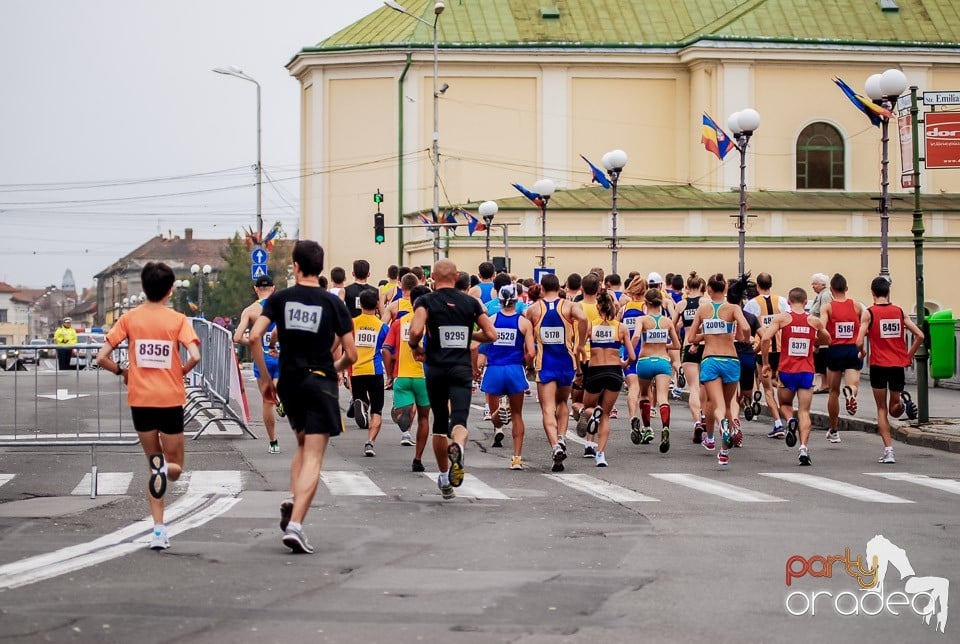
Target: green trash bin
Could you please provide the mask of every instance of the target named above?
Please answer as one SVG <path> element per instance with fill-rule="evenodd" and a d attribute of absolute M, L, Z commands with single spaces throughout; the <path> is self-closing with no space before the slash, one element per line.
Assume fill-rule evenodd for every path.
<path fill-rule="evenodd" d="M 930 363 L 931 377 L 935 379 L 946 379 L 954 376 L 956 368 L 956 342 L 955 327 L 957 320 L 953 319 L 952 310 L 948 309 L 931 314 L 927 318 L 927 324 L 929 329 L 931 362 Z"/>

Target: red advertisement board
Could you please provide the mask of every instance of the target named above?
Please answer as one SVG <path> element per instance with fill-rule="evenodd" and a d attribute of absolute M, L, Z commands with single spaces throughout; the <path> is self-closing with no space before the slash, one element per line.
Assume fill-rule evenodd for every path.
<path fill-rule="evenodd" d="M 960 168 L 960 112 L 930 112 L 925 115 L 924 122 L 926 168 Z"/>

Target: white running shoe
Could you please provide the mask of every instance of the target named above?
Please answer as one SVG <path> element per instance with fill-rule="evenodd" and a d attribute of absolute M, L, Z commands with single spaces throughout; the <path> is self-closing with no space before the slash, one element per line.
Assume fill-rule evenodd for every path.
<path fill-rule="evenodd" d="M 607 461 L 603 452 L 597 452 L 595 458 L 597 467 L 608 467 Z"/>
<path fill-rule="evenodd" d="M 893 450 L 891 449 L 885 449 L 883 455 L 878 459 L 878 463 L 885 464 L 892 464 L 896 463 Z"/>
<path fill-rule="evenodd" d="M 403 446 L 414 446 L 415 442 L 410 432 L 408 431 L 402 433 L 400 443 Z"/>
<path fill-rule="evenodd" d="M 166 531 L 159 532 L 154 530 L 149 548 L 152 550 L 164 550 L 170 548 L 170 542 Z"/>
<path fill-rule="evenodd" d="M 826 436 L 827 440 L 831 443 L 838 443 L 842 442 L 838 431 L 833 429 L 828 429 Z"/>

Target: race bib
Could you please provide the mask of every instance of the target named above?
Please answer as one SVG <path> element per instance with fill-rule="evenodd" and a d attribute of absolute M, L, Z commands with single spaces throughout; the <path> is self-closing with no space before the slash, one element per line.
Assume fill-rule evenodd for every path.
<path fill-rule="evenodd" d="M 901 319 L 889 319 L 887 320 L 881 320 L 880 327 L 880 337 L 886 339 L 900 338 L 902 334 Z"/>
<path fill-rule="evenodd" d="M 626 317 L 622 319 L 622 324 L 632 332 L 635 331 L 637 323 L 638 315 L 633 317 Z"/>
<path fill-rule="evenodd" d="M 377 338 L 378 334 L 374 331 L 367 329 L 361 329 L 356 332 L 355 344 L 359 347 L 372 348 L 376 348 Z"/>
<path fill-rule="evenodd" d="M 298 302 L 286 302 L 284 310 L 285 318 L 285 325 L 287 330 L 293 330 L 304 331 L 314 333 L 318 331 L 322 315 L 322 307 L 303 304 Z"/>
<path fill-rule="evenodd" d="M 775 315 L 771 314 L 772 315 L 765 315 L 760 318 L 761 324 L 763 326 L 769 326 L 773 321 Z"/>
<path fill-rule="evenodd" d="M 854 322 L 837 322 L 835 325 L 835 330 L 834 337 L 837 339 L 852 339 L 854 336 L 854 329 L 855 325 Z"/>
<path fill-rule="evenodd" d="M 440 344 L 441 349 L 465 349 L 469 348 L 469 332 L 468 327 L 460 326 L 441 326 L 438 328 Z"/>
<path fill-rule="evenodd" d="M 358 295 L 355 299 L 355 309 L 359 310 L 363 310 L 362 309 L 360 302 L 360 298 Z"/>
<path fill-rule="evenodd" d="M 682 314 L 685 321 L 692 322 L 696 315 L 697 309 L 691 309 L 689 308 L 684 310 Z"/>
<path fill-rule="evenodd" d="M 728 333 L 726 321 L 716 318 L 712 318 L 703 321 L 702 326 L 702 332 L 706 335 L 719 335 Z"/>
<path fill-rule="evenodd" d="M 165 340 L 134 340 L 134 348 L 137 358 L 137 366 L 141 368 L 164 369 L 170 369 L 172 365 L 173 342 Z"/>
<path fill-rule="evenodd" d="M 515 346 L 517 337 L 517 329 L 497 329 L 498 337 L 494 344 L 496 346 L 504 346 L 511 347 Z"/>
<path fill-rule="evenodd" d="M 540 327 L 540 339 L 543 344 L 564 344 L 564 334 L 563 329 L 556 327 Z"/>
<path fill-rule="evenodd" d="M 788 355 L 792 357 L 805 358 L 810 356 L 810 338 L 791 338 L 788 349 Z"/>
<path fill-rule="evenodd" d="M 595 344 L 611 343 L 615 340 L 614 333 L 614 328 L 610 326 L 595 326 L 592 331 L 591 342 Z"/>
<path fill-rule="evenodd" d="M 646 331 L 645 340 L 646 343 L 657 344 L 667 344 L 669 339 L 669 329 L 651 329 Z"/>
<path fill-rule="evenodd" d="M 401 324 L 400 330 L 401 340 L 405 343 L 409 341 L 410 337 L 410 324 Z"/>

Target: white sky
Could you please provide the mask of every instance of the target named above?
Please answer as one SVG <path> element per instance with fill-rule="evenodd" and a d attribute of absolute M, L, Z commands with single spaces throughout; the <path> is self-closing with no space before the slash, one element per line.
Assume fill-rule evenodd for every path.
<path fill-rule="evenodd" d="M 279 217 L 290 235 L 297 231 L 299 190 L 299 85 L 283 67 L 302 46 L 312 45 L 381 6 L 383 0 L 166 0 L 159 2 L 131 0 L 1 0 L 0 9 L 0 280 L 32 288 L 60 283 L 66 268 L 72 269 L 79 290 L 92 284 L 92 275 L 160 232 L 182 235 L 184 227 L 193 227 L 195 237 L 226 238 L 245 225 L 255 226 L 256 95 L 253 83 L 211 72 L 212 67 L 235 64 L 262 84 L 263 204 L 265 230 Z M 131 180 L 155 180 L 123 186 L 102 185 Z M 170 194 L 212 189 L 191 197 Z M 164 194 L 160 197 L 107 201 L 103 200 Z M 81 189 L 65 185 L 76 182 L 92 184 Z"/>

